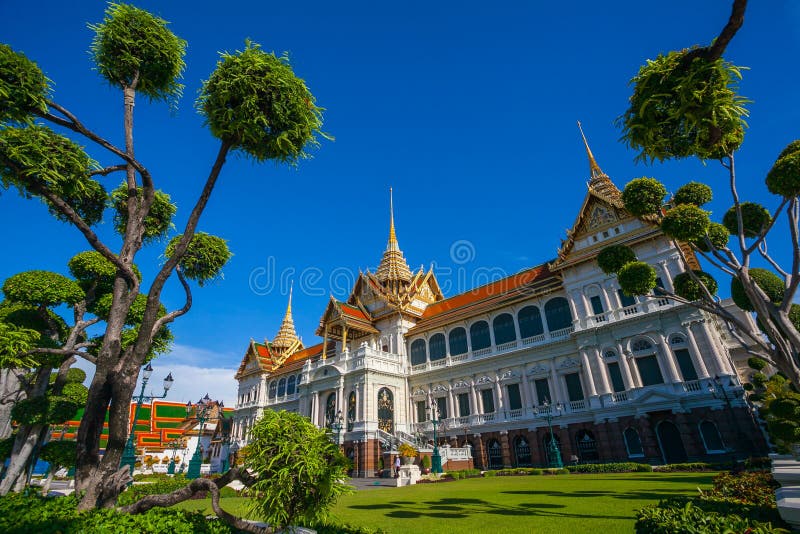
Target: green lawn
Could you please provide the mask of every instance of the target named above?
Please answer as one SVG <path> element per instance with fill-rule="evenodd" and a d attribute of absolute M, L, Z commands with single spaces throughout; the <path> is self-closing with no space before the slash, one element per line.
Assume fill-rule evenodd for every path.
<path fill-rule="evenodd" d="M 713 473 L 628 473 L 624 474 L 494 477 L 395 488 L 378 488 L 360 491 L 341 499 L 334 510 L 335 517 L 342 522 L 374 528 L 379 527 L 390 533 L 422 532 L 427 534 L 482 533 L 504 534 L 509 533 L 544 533 L 573 534 L 593 532 L 605 534 L 633 532 L 634 510 L 665 497 L 696 493 L 697 488 L 709 488 Z M 241 514 L 245 499 L 231 498 L 222 500 L 223 509 Z M 209 500 L 181 503 L 180 508 L 210 510 Z"/>

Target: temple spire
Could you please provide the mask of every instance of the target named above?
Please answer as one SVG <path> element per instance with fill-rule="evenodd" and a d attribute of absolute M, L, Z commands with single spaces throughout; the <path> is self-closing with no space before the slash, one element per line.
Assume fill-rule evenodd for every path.
<path fill-rule="evenodd" d="M 272 346 L 280 348 L 290 348 L 298 339 L 295 329 L 292 316 L 292 302 L 293 282 L 291 283 L 289 297 L 287 307 L 284 318 L 274 340 L 273 339 Z"/>
<path fill-rule="evenodd" d="M 396 235 L 393 210 L 393 199 L 392 188 L 390 188 L 390 226 L 389 237 L 386 248 L 376 272 L 377 278 L 382 282 L 410 282 L 412 278 L 412 274 L 399 246 Z"/>
<path fill-rule="evenodd" d="M 597 163 L 590 148 L 586 137 L 582 128 L 581 121 L 576 121 L 581 134 L 586 150 L 590 168 L 590 179 L 588 183 L 589 189 L 601 194 L 612 197 L 619 197 L 620 191 L 607 175 L 604 173 Z"/>

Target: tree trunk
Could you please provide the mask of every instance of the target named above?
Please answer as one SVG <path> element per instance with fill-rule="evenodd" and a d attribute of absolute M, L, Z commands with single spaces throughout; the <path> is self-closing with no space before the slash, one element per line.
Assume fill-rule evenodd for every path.
<path fill-rule="evenodd" d="M 8 438 L 12 434 L 11 419 L 11 411 L 17 402 L 25 398 L 25 393 L 18 376 L 25 371 L 17 369 L 2 369 L 0 372 L 0 439 Z"/>
<path fill-rule="evenodd" d="M 41 493 L 42 497 L 47 497 L 49 493 L 52 481 L 56 470 L 56 466 L 51 466 L 47 477 L 43 485 Z"/>
<path fill-rule="evenodd" d="M 20 428 L 17 434 L 12 452 L 10 463 L 7 469 L 5 478 L 0 483 L 0 495 L 5 495 L 19 487 L 19 479 L 23 488 L 26 478 L 26 468 L 31 460 L 32 454 L 39 441 L 39 438 L 44 425 L 27 425 Z"/>

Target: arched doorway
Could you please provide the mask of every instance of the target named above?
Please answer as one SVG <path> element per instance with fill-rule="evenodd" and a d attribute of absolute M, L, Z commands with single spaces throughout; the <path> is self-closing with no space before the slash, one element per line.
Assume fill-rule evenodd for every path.
<path fill-rule="evenodd" d="M 331 429 L 336 418 L 336 393 L 334 392 L 329 394 L 326 401 L 325 410 L 325 426 L 330 429 Z"/>
<path fill-rule="evenodd" d="M 656 433 L 664 462 L 668 464 L 675 463 L 682 463 L 687 461 L 687 455 L 678 429 L 671 421 L 661 421 L 656 428 Z"/>
<path fill-rule="evenodd" d="M 393 434 L 394 430 L 394 417 L 393 394 L 388 388 L 381 388 L 378 393 L 378 428 L 383 431 L 388 433 Z"/>
<path fill-rule="evenodd" d="M 491 439 L 487 445 L 488 467 L 490 469 L 499 469 L 503 467 L 502 452 L 500 443 L 495 439 Z"/>
<path fill-rule="evenodd" d="M 514 450 L 517 467 L 527 467 L 532 465 L 530 447 L 528 441 L 522 436 L 517 436 L 514 441 Z"/>

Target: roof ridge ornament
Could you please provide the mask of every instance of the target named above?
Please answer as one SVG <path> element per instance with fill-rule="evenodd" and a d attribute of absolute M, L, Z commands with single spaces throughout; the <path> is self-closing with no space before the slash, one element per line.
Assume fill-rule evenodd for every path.
<path fill-rule="evenodd" d="M 299 341 L 294 325 L 292 315 L 293 280 L 290 286 L 290 290 L 286 312 L 278 332 L 273 340 L 272 345 L 276 347 L 285 349 L 290 347 Z"/>
<path fill-rule="evenodd" d="M 590 179 L 588 183 L 589 190 L 600 194 L 608 198 L 615 199 L 620 197 L 621 193 L 615 184 L 611 180 L 607 174 L 602 171 L 595 158 L 590 148 L 582 127 L 581 121 L 576 121 L 586 150 L 590 168 Z"/>
<path fill-rule="evenodd" d="M 394 287 L 399 285 L 399 282 L 409 283 L 412 278 L 412 274 L 400 248 L 397 240 L 394 222 L 393 205 L 393 191 L 390 186 L 390 227 L 388 243 L 375 274 L 379 281 L 384 284 L 389 283 Z"/>

